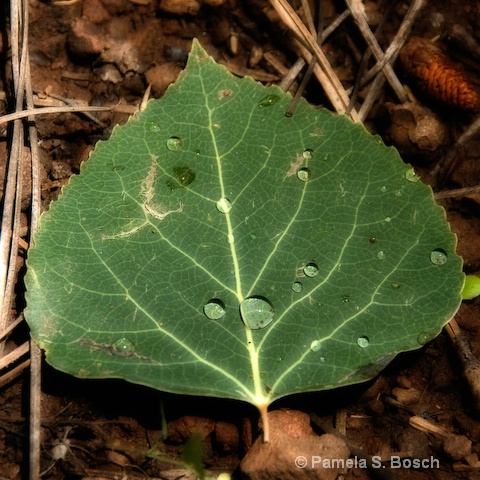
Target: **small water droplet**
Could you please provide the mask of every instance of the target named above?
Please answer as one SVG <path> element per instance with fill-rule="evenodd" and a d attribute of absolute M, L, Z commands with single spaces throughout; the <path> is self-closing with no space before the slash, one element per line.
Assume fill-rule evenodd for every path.
<path fill-rule="evenodd" d="M 305 182 L 307 182 L 311 177 L 311 170 L 308 168 L 299 168 L 301 169 L 297 170 L 297 178 L 302 181 Z"/>
<path fill-rule="evenodd" d="M 232 203 L 225 197 L 220 198 L 216 203 L 216 207 L 218 211 L 225 214 L 230 212 L 232 208 Z"/>
<path fill-rule="evenodd" d="M 387 192 L 387 188 L 386 186 L 382 186 L 380 189 L 382 193 L 383 193 Z"/>
<path fill-rule="evenodd" d="M 205 305 L 203 309 L 204 313 L 206 317 L 212 320 L 217 320 L 221 318 L 225 315 L 226 310 L 225 305 L 221 300 L 217 299 L 210 299 Z"/>
<path fill-rule="evenodd" d="M 401 190 L 397 190 L 396 189 L 395 194 L 397 197 L 401 197 L 402 196 L 402 192 Z"/>
<path fill-rule="evenodd" d="M 196 156 L 200 156 L 201 153 L 199 149 L 196 149 L 194 152 L 194 153 Z"/>
<path fill-rule="evenodd" d="M 320 360 L 321 363 L 325 363 L 326 361 L 326 360 L 324 356 L 321 356 L 319 360 Z"/>
<path fill-rule="evenodd" d="M 132 355 L 135 351 L 135 347 L 132 341 L 126 338 L 120 338 L 114 342 L 111 346 L 111 351 L 113 355 L 119 356 L 123 356 L 123 357 Z"/>
<path fill-rule="evenodd" d="M 301 282 L 293 282 L 291 287 L 294 292 L 299 293 L 303 290 L 303 286 Z"/>
<path fill-rule="evenodd" d="M 343 295 L 342 298 L 342 303 L 349 303 L 351 300 L 350 296 L 348 295 Z"/>
<path fill-rule="evenodd" d="M 312 278 L 318 275 L 319 271 L 319 268 L 317 264 L 312 262 L 313 263 L 309 263 L 304 266 L 303 271 L 306 276 Z"/>
<path fill-rule="evenodd" d="M 322 342 L 319 340 L 313 340 L 310 346 L 310 350 L 314 351 L 315 352 L 320 350 L 322 345 Z"/>
<path fill-rule="evenodd" d="M 167 184 L 171 190 L 184 187 L 190 185 L 194 181 L 196 176 L 195 172 L 188 167 L 175 167 L 173 170 L 173 176 L 168 180 Z"/>
<path fill-rule="evenodd" d="M 159 132 L 161 129 L 159 124 L 153 122 L 149 124 L 148 129 L 149 131 L 154 132 Z"/>
<path fill-rule="evenodd" d="M 444 250 L 440 249 L 436 249 L 431 252 L 430 257 L 431 262 L 435 265 L 443 265 L 447 262 L 448 258 L 447 254 Z"/>
<path fill-rule="evenodd" d="M 425 345 L 430 342 L 433 338 L 430 334 L 425 332 L 421 332 L 417 337 L 417 340 L 418 344 L 423 345 L 421 346 Z"/>
<path fill-rule="evenodd" d="M 384 251 L 380 250 L 377 254 L 377 258 L 381 260 L 384 260 L 386 257 L 386 253 Z"/>
<path fill-rule="evenodd" d="M 417 176 L 415 171 L 414 168 L 411 168 L 407 170 L 405 174 L 405 178 L 410 182 L 416 183 L 417 182 L 420 180 L 419 176 Z"/>
<path fill-rule="evenodd" d="M 313 158 L 314 154 L 314 151 L 311 149 L 305 149 L 302 154 L 304 159 L 309 159 Z"/>
<path fill-rule="evenodd" d="M 359 336 L 357 340 L 357 345 L 361 347 L 362 348 L 367 348 L 369 345 L 369 338 L 366 336 Z"/>
<path fill-rule="evenodd" d="M 270 301 L 263 297 L 248 297 L 240 304 L 240 310 L 242 319 L 245 324 L 252 329 L 261 329 L 269 325 L 273 321 L 274 309 Z"/>
<path fill-rule="evenodd" d="M 385 216 L 385 220 L 384 218 L 385 222 L 389 223 L 390 221 L 391 223 L 392 218 L 391 220 L 391 217 L 387 216 L 386 218 Z"/>
<path fill-rule="evenodd" d="M 177 151 L 181 150 L 183 142 L 180 137 L 173 136 L 169 138 L 168 138 L 166 142 L 166 146 L 168 150 L 173 151 Z"/>
<path fill-rule="evenodd" d="M 269 107 L 275 104 L 280 100 L 280 96 L 278 95 L 270 94 L 263 98 L 259 103 L 259 107 Z"/>
<path fill-rule="evenodd" d="M 391 287 L 394 289 L 398 289 L 400 288 L 400 284 L 396 282 L 391 282 Z"/>

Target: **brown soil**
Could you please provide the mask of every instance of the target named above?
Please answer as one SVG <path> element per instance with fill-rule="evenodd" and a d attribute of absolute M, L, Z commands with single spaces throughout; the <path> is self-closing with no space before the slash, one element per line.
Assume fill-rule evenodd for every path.
<path fill-rule="evenodd" d="M 86 115 L 66 113 L 37 117 L 43 173 L 43 209 L 47 208 L 71 175 L 77 173 L 98 140 L 108 138 L 114 125 L 124 122 L 140 104 L 148 84 L 152 84 L 152 95 L 158 98 L 181 71 L 194 36 L 219 61 L 237 75 L 250 75 L 263 83 L 278 82 L 295 60 L 290 38 L 266 0 L 220 1 L 81 0 L 68 5 L 53 1 L 29 0 L 31 78 L 38 105 L 65 105 L 65 100 L 84 105 L 121 105 L 116 111 Z M 256 436 L 257 413 L 251 406 L 231 401 L 166 394 L 118 381 L 85 381 L 66 376 L 45 366 L 42 411 L 42 478 L 181 478 L 181 468 L 147 455 L 148 451 L 178 460 L 187 438 L 199 429 L 204 440 L 204 463 L 213 473 L 235 470 Z M 439 468 L 391 469 L 392 478 L 441 479 L 479 478 L 478 455 L 480 451 L 480 416 L 450 338 L 444 333 L 423 350 L 398 357 L 379 377 L 365 385 L 285 398 L 273 405 L 271 409 L 288 408 L 312 414 L 314 431 L 320 432 L 335 419 L 350 442 L 371 455 L 405 454 L 405 458 L 438 458 Z M 420 106 L 403 108 L 387 86 L 365 122 L 368 128 L 396 146 L 435 192 L 478 185 L 480 144 L 476 136 L 460 148 L 453 148 L 456 140 L 478 115 L 478 109 L 461 110 L 462 88 L 454 92 L 425 92 L 412 81 L 411 86 L 418 95 Z M 0 478 L 16 479 L 28 477 L 28 371 L 0 389 Z M 459 237 L 458 250 L 465 260 L 465 273 L 480 272 L 480 195 L 472 193 L 438 201 L 445 207 L 452 229 Z M 479 2 L 446 0 L 428 4 L 415 24 L 413 34 L 428 39 L 445 32 L 440 15 L 476 35 L 480 14 Z M 322 47 L 345 87 L 352 86 L 365 46 L 353 22 L 347 19 Z M 480 58 L 446 37 L 439 42 L 455 68 L 460 64 L 468 77 L 459 74 L 458 82 L 470 82 L 474 91 L 478 90 Z M 378 41 L 384 48 L 389 44 L 409 6 L 399 1 L 385 11 L 373 2 L 365 2 L 373 25 L 388 17 Z M 474 300 L 463 304 L 456 319 L 468 337 L 474 354 L 480 355 L 479 301 Z M 3 38 L 2 53 L 5 69 L 0 79 L 4 112 L 13 111 L 7 35 L 10 27 L 0 21 Z M 441 437 L 418 430 L 408 424 L 412 415 L 424 418 L 458 436 L 447 442 Z M 305 95 L 310 102 L 330 106 L 317 82 L 309 82 Z M 343 1 L 325 1 L 325 25 L 345 9 Z M 345 472 L 346 479 L 374 478 L 383 472 L 352 467 Z M 8 339 L 11 351 L 28 337 L 26 325 Z M 22 312 L 22 263 L 14 315 Z M 9 130 L 0 131 L 2 159 L 7 157 Z M 162 439 L 162 420 L 169 422 L 169 437 Z M 28 221 L 28 195 L 23 202 L 25 226 Z M 418 135 L 420 123 L 427 133 Z M 411 81 L 411 76 L 401 74 L 402 80 Z M 405 71 L 396 63 L 395 71 Z M 359 92 L 362 99 L 368 89 Z"/>

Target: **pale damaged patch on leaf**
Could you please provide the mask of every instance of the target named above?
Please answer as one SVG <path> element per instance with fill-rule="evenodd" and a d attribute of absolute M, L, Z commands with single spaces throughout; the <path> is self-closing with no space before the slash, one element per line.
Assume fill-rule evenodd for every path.
<path fill-rule="evenodd" d="M 302 167 L 306 159 L 305 158 L 302 154 L 298 154 L 296 160 L 290 164 L 290 168 L 289 169 L 284 177 L 284 180 L 292 176 L 296 175 L 299 168 Z"/>

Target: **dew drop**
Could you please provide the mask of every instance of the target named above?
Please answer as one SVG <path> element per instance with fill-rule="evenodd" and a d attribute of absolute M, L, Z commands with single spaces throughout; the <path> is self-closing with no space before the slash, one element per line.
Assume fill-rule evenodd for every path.
<path fill-rule="evenodd" d="M 225 197 L 221 197 L 216 203 L 216 207 L 218 211 L 225 214 L 230 212 L 232 208 L 232 203 Z"/>
<path fill-rule="evenodd" d="M 433 338 L 431 335 L 425 332 L 421 332 L 417 337 L 417 340 L 418 344 L 423 345 L 421 346 L 425 345 L 430 342 Z"/>
<path fill-rule="evenodd" d="M 382 186 L 380 189 L 382 193 L 383 193 L 387 192 L 387 188 L 386 186 Z"/>
<path fill-rule="evenodd" d="M 311 149 L 305 149 L 302 154 L 303 158 L 308 159 L 309 159 L 313 158 L 314 154 L 314 151 Z"/>
<path fill-rule="evenodd" d="M 274 309 L 270 301 L 263 297 L 248 297 L 240 304 L 240 311 L 243 322 L 252 329 L 261 329 L 266 327 L 273 321 Z"/>
<path fill-rule="evenodd" d="M 303 290 L 303 286 L 301 282 L 293 282 L 291 287 L 294 292 L 299 293 Z"/>
<path fill-rule="evenodd" d="M 319 340 L 313 340 L 310 346 L 310 350 L 314 351 L 315 352 L 320 350 L 322 345 L 322 342 Z"/>
<path fill-rule="evenodd" d="M 396 282 L 391 282 L 391 287 L 394 289 L 398 289 L 400 288 L 400 284 Z"/>
<path fill-rule="evenodd" d="M 320 360 L 321 363 L 325 363 L 326 361 L 326 360 L 324 356 L 321 356 L 319 360 Z"/>
<path fill-rule="evenodd" d="M 226 310 L 225 305 L 221 300 L 217 299 L 210 299 L 205 305 L 203 309 L 204 313 L 206 317 L 212 320 L 217 320 L 221 318 L 225 315 Z"/>
<path fill-rule="evenodd" d="M 311 177 L 311 170 L 307 168 L 299 168 L 301 169 L 297 170 L 297 178 L 302 181 L 305 182 L 307 182 Z"/>
<path fill-rule="evenodd" d="M 173 136 L 169 138 L 168 138 L 166 142 L 167 149 L 171 151 L 177 151 L 181 150 L 183 142 L 179 137 Z"/>
<path fill-rule="evenodd" d="M 149 124 L 148 129 L 151 132 L 159 132 L 161 130 L 159 125 L 158 124 L 153 122 Z"/>
<path fill-rule="evenodd" d="M 377 254 L 377 258 L 381 260 L 384 260 L 386 257 L 386 253 L 384 251 L 380 250 Z"/>
<path fill-rule="evenodd" d="M 280 96 L 278 95 L 270 94 L 263 98 L 259 103 L 259 107 L 269 107 L 275 104 L 280 100 Z"/>
<path fill-rule="evenodd" d="M 386 220 L 384 221 L 388 223 L 391 222 L 391 217 L 387 216 L 387 218 L 386 216 L 384 220 Z"/>
<path fill-rule="evenodd" d="M 342 298 L 342 303 L 349 303 L 351 301 L 351 297 L 348 295 L 343 295 Z"/>
<path fill-rule="evenodd" d="M 369 345 L 369 338 L 366 336 L 359 336 L 357 340 L 357 345 L 361 347 L 362 348 L 367 348 Z"/>
<path fill-rule="evenodd" d="M 448 258 L 446 253 L 444 250 L 440 249 L 436 249 L 431 252 L 430 257 L 431 262 L 435 265 L 443 265 L 447 262 Z"/>
<path fill-rule="evenodd" d="M 416 183 L 420 180 L 419 176 L 417 176 L 415 171 L 414 168 L 411 168 L 407 170 L 405 174 L 405 177 L 409 182 Z"/>
<path fill-rule="evenodd" d="M 120 338 L 114 342 L 111 346 L 111 353 L 117 356 L 122 356 L 124 357 L 132 355 L 135 351 L 135 347 L 132 341 L 126 338 Z"/>
<path fill-rule="evenodd" d="M 195 172 L 188 167 L 175 167 L 173 170 L 173 175 L 171 179 L 167 183 L 167 184 L 171 190 L 184 187 L 190 185 L 194 181 L 196 176 Z"/>
<path fill-rule="evenodd" d="M 318 275 L 319 271 L 319 268 L 317 264 L 313 263 L 309 263 L 304 266 L 303 271 L 306 276 L 312 278 Z"/>

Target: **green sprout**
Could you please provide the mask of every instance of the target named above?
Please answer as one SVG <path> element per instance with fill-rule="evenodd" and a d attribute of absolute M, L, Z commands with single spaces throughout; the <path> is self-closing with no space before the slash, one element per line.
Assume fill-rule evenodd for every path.
<path fill-rule="evenodd" d="M 466 275 L 464 287 L 461 295 L 463 300 L 470 300 L 475 298 L 480 295 L 480 277 L 476 275 Z"/>

